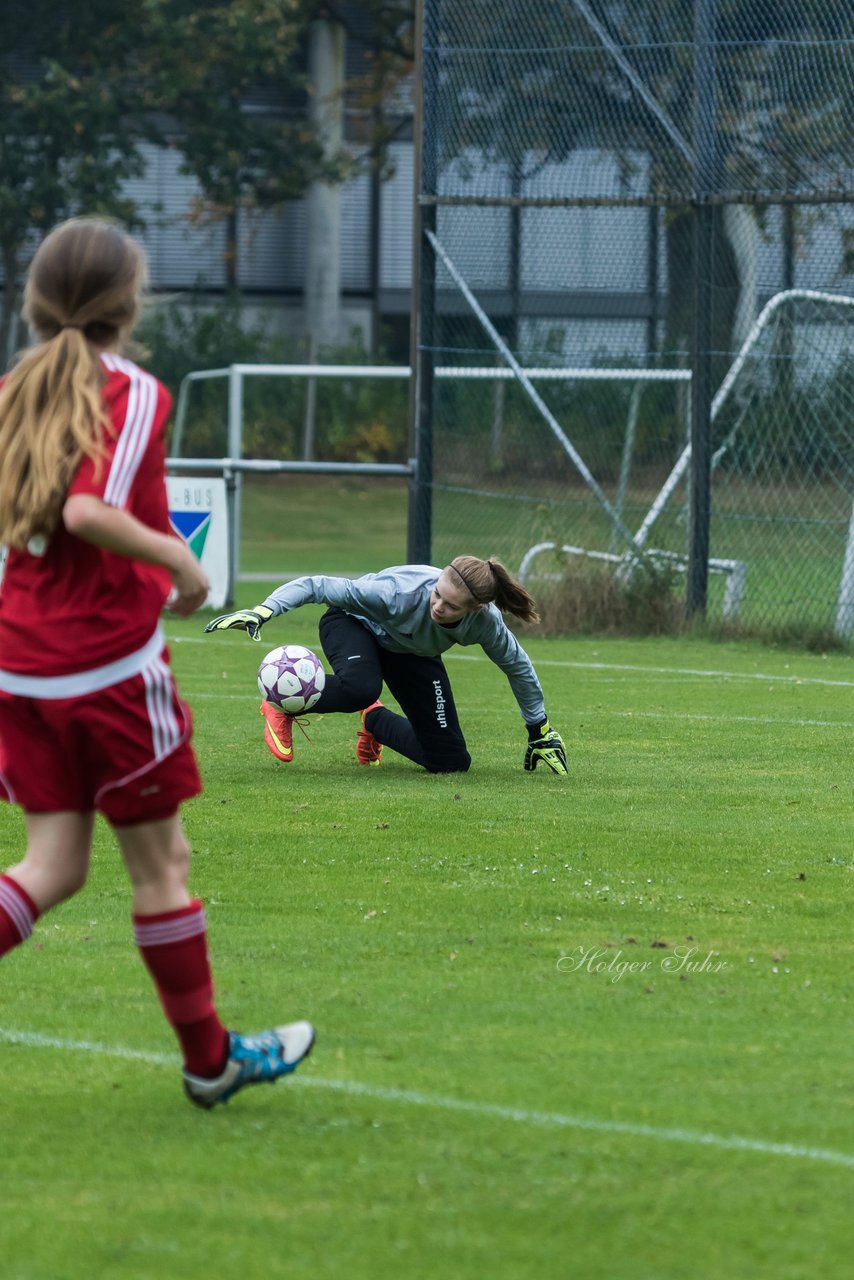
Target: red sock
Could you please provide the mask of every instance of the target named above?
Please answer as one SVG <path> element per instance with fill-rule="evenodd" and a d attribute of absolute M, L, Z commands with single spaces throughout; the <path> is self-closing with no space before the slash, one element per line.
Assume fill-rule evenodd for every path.
<path fill-rule="evenodd" d="M 0 874 L 0 958 L 31 935 L 35 922 L 40 914 L 35 904 L 23 888 L 9 876 Z"/>
<path fill-rule="evenodd" d="M 207 950 L 206 923 L 202 902 L 194 900 L 189 906 L 166 913 L 133 917 L 135 940 L 154 982 L 167 1019 L 175 1031 L 183 1051 L 186 1071 L 194 1075 L 214 1077 L 223 1069 L 228 1050 L 228 1033 L 219 1018 L 213 1003 L 213 986 Z"/>

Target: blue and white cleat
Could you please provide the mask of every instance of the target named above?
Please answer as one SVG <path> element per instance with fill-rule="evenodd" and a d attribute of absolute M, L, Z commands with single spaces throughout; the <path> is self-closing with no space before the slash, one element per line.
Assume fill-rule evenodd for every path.
<path fill-rule="evenodd" d="M 183 1078 L 185 1091 L 191 1102 L 208 1110 L 219 1103 L 225 1103 L 244 1086 L 266 1082 L 272 1083 L 280 1077 L 291 1073 L 310 1053 L 315 1041 L 315 1028 L 307 1021 L 299 1021 L 251 1036 L 230 1032 L 230 1048 L 229 1057 L 223 1072 L 213 1079 L 196 1076 L 184 1071 Z"/>

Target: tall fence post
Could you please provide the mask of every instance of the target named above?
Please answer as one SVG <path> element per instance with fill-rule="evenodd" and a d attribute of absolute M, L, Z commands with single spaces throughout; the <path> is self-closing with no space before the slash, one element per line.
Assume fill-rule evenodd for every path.
<path fill-rule="evenodd" d="M 416 15 L 416 47 L 420 61 L 416 75 L 414 149 L 413 289 L 411 328 L 410 456 L 415 467 L 410 491 L 407 556 L 411 563 L 430 563 L 432 556 L 433 405 L 436 273 L 435 255 L 427 233 L 436 231 L 437 209 L 435 202 L 424 204 L 420 199 L 422 193 L 436 195 L 438 175 L 435 116 L 437 99 L 438 73 L 439 0 L 419 0 Z"/>
<path fill-rule="evenodd" d="M 712 382 L 711 359 L 712 335 L 712 288 L 714 213 L 708 199 L 715 186 L 715 94 L 716 90 L 715 37 L 715 0 L 696 0 L 694 33 L 695 41 L 694 146 L 693 317 L 691 405 L 691 515 L 686 602 L 688 616 L 705 613 L 708 595 L 711 503 L 711 430 Z"/>

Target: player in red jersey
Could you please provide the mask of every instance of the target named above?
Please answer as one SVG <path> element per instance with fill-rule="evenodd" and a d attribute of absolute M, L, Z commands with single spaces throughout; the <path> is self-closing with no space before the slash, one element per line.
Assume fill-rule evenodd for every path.
<path fill-rule="evenodd" d="M 23 859 L 0 876 L 0 957 L 28 938 L 38 917 L 82 888 L 87 878 L 96 811 L 113 827 L 131 881 L 134 936 L 184 1055 L 184 1087 L 191 1100 L 204 1108 L 226 1101 L 244 1085 L 289 1074 L 311 1049 L 315 1032 L 308 1022 L 298 1022 L 250 1037 L 227 1031 L 215 1009 L 202 903 L 188 894 L 189 847 L 180 822 L 179 805 L 202 789 L 191 744 L 191 718 L 172 677 L 159 618 L 163 605 L 186 617 L 203 604 L 209 586 L 201 565 L 170 527 L 164 479 L 164 430 L 171 406 L 170 394 L 151 375 L 117 353 L 136 320 L 146 266 L 140 248 L 116 226 L 85 217 L 64 223 L 47 236 L 32 261 L 25 291 L 25 315 L 38 343 L 23 354 L 0 386 L 0 542 L 7 549 L 0 590 L 0 796 L 24 809 L 28 844 Z"/>

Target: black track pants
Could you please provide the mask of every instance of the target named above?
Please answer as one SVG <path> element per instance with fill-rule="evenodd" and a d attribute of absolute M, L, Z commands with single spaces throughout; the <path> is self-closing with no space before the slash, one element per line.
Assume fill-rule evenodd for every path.
<path fill-rule="evenodd" d="M 368 716 L 366 725 L 379 741 L 432 772 L 467 771 L 471 761 L 459 723 L 448 675 L 440 658 L 397 653 L 384 649 L 367 627 L 335 606 L 322 616 L 319 627 L 320 643 L 334 673 L 328 676 L 322 696 L 311 712 L 316 713 L 360 711 L 378 699 L 385 683 L 405 714 L 399 715 L 386 708 L 377 708 Z"/>

